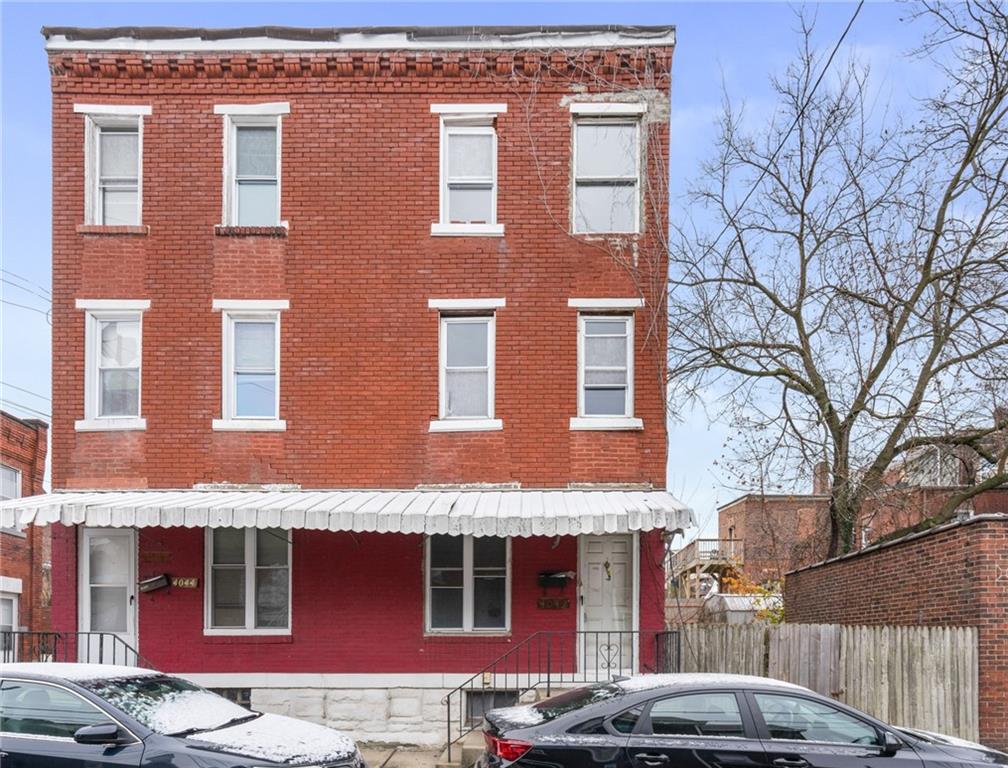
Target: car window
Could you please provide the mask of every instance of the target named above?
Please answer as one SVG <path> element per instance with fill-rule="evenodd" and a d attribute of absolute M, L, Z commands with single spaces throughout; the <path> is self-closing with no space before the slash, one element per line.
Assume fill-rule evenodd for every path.
<path fill-rule="evenodd" d="M 110 717 L 93 705 L 67 690 L 58 687 L 36 683 L 12 681 L 7 680 L 0 684 L 0 732 L 8 734 L 72 738 L 75 732 L 82 727 L 111 721 Z"/>
<path fill-rule="evenodd" d="M 650 710 L 651 732 L 656 735 L 689 736 L 744 737 L 745 733 L 737 700 L 734 694 L 729 692 L 707 692 L 676 696 L 655 701 Z"/>
<path fill-rule="evenodd" d="M 539 713 L 542 722 L 547 722 L 564 715 L 587 706 L 612 699 L 625 693 L 624 689 L 618 685 L 610 683 L 601 683 L 571 690 L 551 697 L 537 703 L 531 706 Z"/>
<path fill-rule="evenodd" d="M 754 697 L 766 723 L 772 739 L 868 745 L 878 745 L 878 733 L 874 727 L 827 704 L 807 699 L 785 695 L 756 693 Z"/>
<path fill-rule="evenodd" d="M 638 706 L 630 709 L 617 715 L 610 721 L 610 725 L 619 733 L 628 734 L 632 733 L 643 712 L 643 707 Z"/>

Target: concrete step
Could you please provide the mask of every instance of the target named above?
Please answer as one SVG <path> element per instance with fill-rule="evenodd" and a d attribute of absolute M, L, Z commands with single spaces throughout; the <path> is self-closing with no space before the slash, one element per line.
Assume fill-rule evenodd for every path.
<path fill-rule="evenodd" d="M 452 762 L 447 760 L 447 749 L 442 753 L 435 768 L 469 768 L 477 761 L 484 749 L 485 745 L 481 727 L 466 735 L 461 741 L 455 742 L 452 746 Z"/>

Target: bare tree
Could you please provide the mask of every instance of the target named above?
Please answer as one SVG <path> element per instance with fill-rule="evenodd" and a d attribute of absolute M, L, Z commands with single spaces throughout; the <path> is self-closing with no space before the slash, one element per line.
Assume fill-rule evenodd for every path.
<path fill-rule="evenodd" d="M 811 44 L 811 25 L 802 21 L 803 45 L 794 63 L 774 84 L 778 107 L 764 130 L 747 130 L 743 113 L 728 103 L 721 121 L 716 152 L 690 196 L 711 234 L 694 225 L 674 229 L 670 244 L 670 395 L 675 406 L 697 397 L 721 405 L 720 415 L 751 437 L 735 446 L 735 466 L 763 466 L 779 477 L 796 481 L 827 460 L 831 477 L 829 556 L 851 548 L 861 505 L 884 488 L 888 471 L 923 446 L 965 446 L 981 457 L 987 469 L 950 496 L 935 517 L 944 519 L 977 493 L 1008 483 L 1005 403 L 1008 380 L 1008 13 L 994 0 L 975 0 L 964 4 L 922 6 L 932 31 L 917 55 L 928 58 L 944 76 L 944 88 L 920 104 L 918 115 L 891 114 L 872 101 L 870 73 L 854 62 L 818 82 L 824 58 Z"/>

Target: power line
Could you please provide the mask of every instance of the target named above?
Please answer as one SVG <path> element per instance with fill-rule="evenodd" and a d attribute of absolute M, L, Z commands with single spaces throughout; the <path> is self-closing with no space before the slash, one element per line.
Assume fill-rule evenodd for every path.
<path fill-rule="evenodd" d="M 4 398 L 0 398 L 0 402 L 8 406 L 12 406 L 19 409 L 23 410 L 48 419 L 51 419 L 51 414 L 24 405 Z"/>
<path fill-rule="evenodd" d="M 36 397 L 51 403 L 50 398 L 27 389 L 2 381 L 0 381 L 0 387 L 8 387 Z"/>
<path fill-rule="evenodd" d="M 47 288 L 19 274 L 6 269 L 0 269 L 0 271 L 16 279 L 40 289 L 51 296 L 51 291 Z"/>
<path fill-rule="evenodd" d="M 30 293 L 35 296 L 42 298 L 45 302 L 51 303 L 51 298 L 30 288 L 9 280 L 6 278 L 0 278 L 0 282 L 5 283 L 23 291 Z"/>
<path fill-rule="evenodd" d="M 791 134 L 804 116 L 805 112 L 830 66 L 836 54 L 843 43 L 863 7 L 865 0 L 859 0 L 858 4 L 840 37 L 833 48 L 823 68 L 795 118 L 777 147 L 765 164 L 753 186 L 745 196 L 721 231 L 706 250 L 711 252 L 721 238 L 731 227 L 735 219 L 755 192 L 767 173 L 767 167 L 774 162 L 784 147 Z"/>
<path fill-rule="evenodd" d="M 21 304 L 4 298 L 0 298 L 0 303 L 36 312 L 45 316 L 49 321 L 50 311 L 41 309 L 27 305 Z"/>

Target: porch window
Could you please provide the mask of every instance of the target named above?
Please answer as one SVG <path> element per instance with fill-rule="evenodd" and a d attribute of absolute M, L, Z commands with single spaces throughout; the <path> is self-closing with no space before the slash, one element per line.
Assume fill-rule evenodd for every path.
<path fill-rule="evenodd" d="M 285 634 L 290 631 L 290 573 L 291 545 L 288 531 L 281 529 L 243 529 L 222 528 L 207 530 L 207 587 L 206 629 L 207 633 L 230 634 L 242 633 Z"/>
<path fill-rule="evenodd" d="M 505 631 L 509 628 L 510 548 L 509 539 L 498 537 L 485 537 L 434 535 L 427 539 L 427 584 L 428 630 L 433 632 L 458 631 Z"/>

